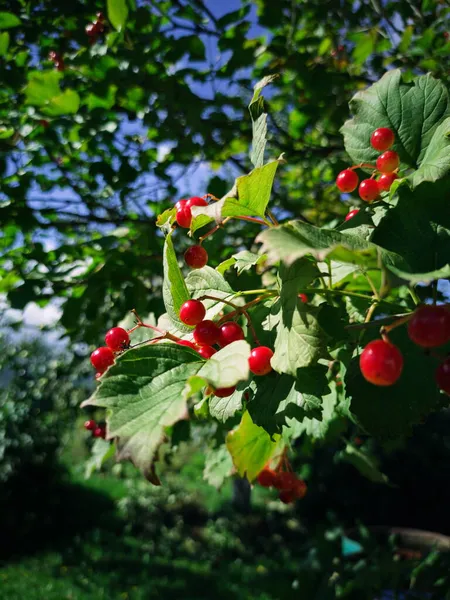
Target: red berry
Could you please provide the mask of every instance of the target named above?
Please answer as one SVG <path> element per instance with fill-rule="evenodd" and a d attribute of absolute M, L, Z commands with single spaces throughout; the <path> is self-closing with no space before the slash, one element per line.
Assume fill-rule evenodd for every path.
<path fill-rule="evenodd" d="M 204 359 L 208 359 L 216 353 L 216 350 L 212 347 L 208 345 L 202 345 L 198 347 L 197 351 Z"/>
<path fill-rule="evenodd" d="M 103 373 L 110 366 L 114 363 L 114 355 L 112 351 L 109 347 L 104 346 L 98 348 L 91 354 L 90 358 L 92 365 L 96 368 L 98 372 Z"/>
<path fill-rule="evenodd" d="M 279 472 L 277 476 L 274 486 L 275 487 L 280 490 L 294 490 L 298 480 L 297 476 L 291 472 Z"/>
<path fill-rule="evenodd" d="M 186 205 L 187 208 L 191 208 L 194 206 L 206 206 L 208 205 L 207 201 L 200 197 L 192 197 L 187 200 Z"/>
<path fill-rule="evenodd" d="M 285 504 L 290 504 L 294 502 L 296 498 L 296 495 L 294 490 L 282 490 L 279 495 L 279 499 Z"/>
<path fill-rule="evenodd" d="M 202 302 L 198 300 L 187 300 L 181 307 L 179 316 L 181 321 L 185 324 L 191 326 L 195 326 L 202 322 L 206 314 L 206 310 Z"/>
<path fill-rule="evenodd" d="M 378 183 L 380 191 L 389 191 L 392 184 L 394 180 L 398 179 L 398 175 L 395 173 L 384 173 L 378 178 Z"/>
<path fill-rule="evenodd" d="M 365 379 L 371 383 L 378 386 L 389 386 L 395 383 L 399 378 L 402 372 L 403 366 L 403 358 L 399 349 L 391 343 L 381 339 L 377 339 L 369 343 L 364 349 L 360 356 L 360 369 Z"/>
<path fill-rule="evenodd" d="M 206 250 L 202 246 L 198 245 L 194 245 L 187 249 L 184 255 L 185 261 L 188 266 L 194 269 L 199 269 L 203 267 L 207 264 L 208 259 L 208 255 Z"/>
<path fill-rule="evenodd" d="M 423 305 L 417 308 L 408 324 L 408 335 L 413 342 L 418 345 L 427 348 L 437 347 L 446 344 L 450 339 L 450 309 L 446 306 Z"/>
<path fill-rule="evenodd" d="M 447 394 L 450 395 L 450 358 L 448 358 L 440 364 L 436 371 L 435 376 L 436 381 L 439 388 Z"/>
<path fill-rule="evenodd" d="M 361 182 L 359 189 L 359 194 L 362 200 L 370 203 L 378 197 L 379 193 L 379 189 L 378 182 L 373 179 L 366 179 Z"/>
<path fill-rule="evenodd" d="M 219 331 L 219 342 L 218 342 L 221 347 L 224 347 L 231 343 L 236 341 L 245 339 L 244 333 L 240 325 L 234 322 L 226 322 L 220 326 Z"/>
<path fill-rule="evenodd" d="M 218 388 L 213 391 L 214 395 L 218 397 L 226 397 L 230 396 L 235 392 L 236 388 L 236 386 L 231 386 L 233 387 L 222 388 Z"/>
<path fill-rule="evenodd" d="M 197 350 L 197 346 L 194 343 L 187 340 L 180 340 L 176 342 L 179 346 L 180 345 L 192 348 L 192 349 Z"/>
<path fill-rule="evenodd" d="M 90 24 L 86 25 L 85 30 L 86 34 L 90 37 L 95 37 L 97 34 L 96 28 L 94 23 L 88 23 Z"/>
<path fill-rule="evenodd" d="M 186 206 L 187 200 L 185 199 L 181 199 L 183 200 L 179 200 L 175 205 L 175 207 L 177 211 L 185 208 Z"/>
<path fill-rule="evenodd" d="M 193 333 L 194 339 L 197 344 L 204 345 L 213 345 L 218 343 L 220 334 L 219 328 L 217 326 L 213 321 L 209 320 L 202 320 L 196 327 Z"/>
<path fill-rule="evenodd" d="M 270 361 L 274 353 L 269 347 L 264 346 L 260 346 L 253 349 L 248 360 L 249 364 L 250 371 L 256 375 L 261 375 L 259 376 L 267 375 L 272 369 Z"/>
<path fill-rule="evenodd" d="M 359 213 L 359 209 L 354 209 L 348 213 L 345 218 L 345 221 L 347 221 L 354 217 L 355 215 Z"/>
<path fill-rule="evenodd" d="M 302 303 L 306 303 L 308 302 L 308 298 L 306 294 L 302 293 L 299 293 L 298 296 Z"/>
<path fill-rule="evenodd" d="M 394 133 L 391 129 L 387 128 L 379 128 L 372 133 L 371 140 L 371 144 L 374 149 L 383 152 L 389 149 L 393 145 L 395 138 Z"/>
<path fill-rule="evenodd" d="M 399 156 L 395 151 L 389 150 L 378 157 L 376 164 L 377 169 L 382 173 L 390 174 L 398 168 L 400 163 Z"/>
<path fill-rule="evenodd" d="M 96 12 L 96 16 L 98 20 L 99 21 L 103 21 L 105 20 L 104 13 L 102 12 L 98 12 L 97 14 Z"/>
<path fill-rule="evenodd" d="M 189 228 L 191 223 L 192 217 L 191 212 L 189 208 L 184 207 L 176 211 L 176 219 L 179 226 L 185 228 Z"/>
<path fill-rule="evenodd" d="M 97 426 L 96 422 L 93 420 L 89 420 L 84 423 L 84 428 L 89 431 L 93 431 Z"/>
<path fill-rule="evenodd" d="M 103 33 L 105 28 L 103 23 L 99 20 L 98 20 L 93 23 L 95 34 L 95 35 L 99 35 Z"/>
<path fill-rule="evenodd" d="M 259 474 L 257 480 L 259 484 L 263 487 L 273 487 L 277 478 L 277 473 L 273 470 L 269 468 L 264 468 Z"/>
<path fill-rule="evenodd" d="M 41 126 L 45 128 L 49 127 L 50 124 L 48 120 L 42 119 L 37 122 L 41 125 Z"/>
<path fill-rule="evenodd" d="M 105 439 L 106 437 L 106 429 L 104 426 L 100 426 L 93 430 L 93 436 L 97 438 L 101 438 Z"/>
<path fill-rule="evenodd" d="M 349 193 L 354 191 L 358 185 L 359 179 L 356 173 L 351 169 L 347 169 L 340 172 L 336 179 L 336 184 L 339 190 L 345 193 Z"/>
<path fill-rule="evenodd" d="M 105 338 L 106 345 L 112 350 L 116 352 L 126 349 L 129 345 L 130 340 L 128 332 L 124 329 L 120 327 L 116 327 L 109 330 L 106 335 Z"/>
<path fill-rule="evenodd" d="M 299 479 L 297 479 L 294 487 L 293 490 L 295 494 L 296 498 L 302 499 L 305 496 L 307 492 L 307 488 L 306 484 L 303 480 Z"/>

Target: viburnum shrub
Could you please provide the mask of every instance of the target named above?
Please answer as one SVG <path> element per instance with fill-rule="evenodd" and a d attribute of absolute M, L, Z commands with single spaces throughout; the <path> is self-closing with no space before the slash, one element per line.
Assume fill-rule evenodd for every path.
<path fill-rule="evenodd" d="M 364 447 L 345 438 L 345 430 L 353 423 L 366 438 L 395 439 L 406 434 L 429 413 L 449 404 L 450 310 L 445 282 L 450 276 L 450 101 L 444 84 L 428 75 L 404 82 L 400 70 L 390 70 L 380 81 L 355 95 L 350 104 L 352 116 L 342 127 L 345 147 L 353 165 L 337 176 L 337 188 L 351 196 L 352 209 L 337 225 L 335 220 L 320 227 L 298 217 L 280 223 L 277 205 L 268 206 L 278 170 L 289 169 L 289 156 L 265 162 L 266 120 L 261 90 L 272 80 L 269 76 L 257 85 L 249 108 L 254 134 L 250 156 L 255 169 L 237 179 L 231 191 L 220 199 L 211 194 L 180 200 L 156 219 L 164 235 L 162 295 L 166 310 L 155 326 L 134 313 L 134 326 L 109 331 L 105 346 L 94 351 L 91 358 L 98 375 L 98 388 L 85 405 L 106 409 L 107 438 L 115 445 L 119 458 L 130 458 L 153 483 L 159 483 L 155 468 L 159 445 L 172 437 L 179 421 L 189 420 L 193 426 L 209 420 L 205 477 L 216 485 L 234 473 L 278 490 L 281 502 L 289 503 L 304 496 L 307 485 L 292 472 L 288 457 L 294 455 L 294 442 L 298 437 L 343 444 L 339 456 L 376 480 L 383 480 Z M 234 220 L 241 220 L 256 236 L 249 250 L 241 249 L 221 263 L 202 252 L 202 243 Z M 229 277 L 230 269 L 253 272 L 253 278 Z M 345 214 L 337 193 L 335 214 Z M 250 290 L 245 281 L 260 281 Z M 243 282 L 232 289 L 230 281 Z"/>

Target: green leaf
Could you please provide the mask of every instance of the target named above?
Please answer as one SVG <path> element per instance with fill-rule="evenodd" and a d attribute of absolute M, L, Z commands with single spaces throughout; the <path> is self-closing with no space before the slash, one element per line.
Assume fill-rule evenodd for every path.
<path fill-rule="evenodd" d="M 398 46 L 398 51 L 403 54 L 407 51 L 411 43 L 413 35 L 414 29 L 413 25 L 408 25 L 405 29 L 403 33 L 402 37 Z"/>
<path fill-rule="evenodd" d="M 108 409 L 107 424 L 108 438 L 119 438 L 117 442 L 119 459 L 129 459 L 148 476 L 152 475 L 152 461 L 157 448 L 164 438 L 164 428 L 172 425 L 183 417 L 186 411 L 186 403 L 183 393 L 187 379 L 198 372 L 204 362 L 194 350 L 170 343 L 160 343 L 135 348 L 123 353 L 101 378 L 101 383 L 91 398 L 82 404 L 84 406 L 91 405 Z"/>
<path fill-rule="evenodd" d="M 394 385 L 381 388 L 369 383 L 363 378 L 359 366 L 359 356 L 352 359 L 346 374 L 345 381 L 347 396 L 351 400 L 350 409 L 360 424 L 368 433 L 380 438 L 394 438 L 409 433 L 412 425 L 416 424 L 430 412 L 438 407 L 440 402 L 440 393 L 436 385 L 434 375 L 439 362 L 437 358 L 426 354 L 423 349 L 411 343 L 405 328 L 398 328 L 389 334 L 391 341 L 398 346 L 403 355 L 404 361 L 403 373 L 398 381 Z M 364 341 L 364 346 L 370 338 L 366 337 Z"/>
<path fill-rule="evenodd" d="M 279 435 L 274 435 L 272 439 L 267 432 L 262 428 L 254 424 L 249 413 L 245 412 L 238 427 L 232 431 L 227 435 L 226 444 L 233 461 L 234 466 L 241 477 L 246 477 L 250 482 L 254 480 L 259 473 L 274 454 L 281 439 Z"/>
<path fill-rule="evenodd" d="M 251 349 L 249 344 L 243 340 L 239 340 L 228 345 L 220 350 L 209 359 L 203 365 L 196 375 L 198 379 L 203 377 L 204 385 L 210 384 L 215 388 L 226 388 L 234 386 L 239 382 L 247 380 L 249 376 L 248 358 L 249 358 Z"/>
<path fill-rule="evenodd" d="M 170 232 L 165 239 L 163 258 L 163 269 L 164 273 L 163 290 L 163 300 L 168 315 L 172 323 L 181 331 L 191 331 L 193 327 L 189 327 L 180 321 L 179 316 L 180 309 L 183 303 L 190 299 L 190 295 L 185 281 L 179 267 Z"/>
<path fill-rule="evenodd" d="M 235 392 L 230 396 L 221 398 L 214 395 L 211 396 L 209 400 L 209 412 L 212 417 L 223 423 L 224 422 L 235 415 L 238 411 L 242 410 L 244 393 L 249 387 L 248 382 L 239 383 Z"/>
<path fill-rule="evenodd" d="M 218 298 L 231 300 L 234 294 L 233 290 L 223 276 L 214 269 L 208 266 L 206 266 L 201 269 L 191 270 L 186 279 L 186 283 L 189 293 L 192 298 L 199 298 L 205 295 L 209 295 Z M 214 319 L 223 309 L 224 303 L 207 299 L 202 301 L 206 309 L 206 319 Z"/>
<path fill-rule="evenodd" d="M 261 167 L 264 163 L 264 152 L 266 144 L 267 132 L 267 114 L 264 110 L 264 101 L 261 93 L 263 88 L 275 80 L 279 75 L 270 75 L 265 77 L 255 85 L 252 99 L 249 106 L 249 111 L 251 116 L 253 133 L 252 148 L 250 159 L 254 167 Z"/>
<path fill-rule="evenodd" d="M 102 467 L 108 460 L 114 456 L 116 450 L 115 445 L 106 440 L 99 438 L 95 440 L 91 450 L 91 457 L 86 461 L 85 468 L 85 478 L 89 478 L 95 471 L 100 471 Z"/>
<path fill-rule="evenodd" d="M 126 0 L 107 0 L 107 7 L 108 19 L 115 29 L 120 32 L 124 29 L 127 20 L 128 14 L 128 8 Z"/>
<path fill-rule="evenodd" d="M 450 116 L 437 127 L 422 159 L 419 168 L 410 175 L 407 179 L 411 181 L 413 187 L 417 187 L 421 183 L 425 181 L 434 182 L 442 178 L 450 172 Z"/>
<path fill-rule="evenodd" d="M 0 30 L 12 28 L 16 27 L 21 25 L 21 20 L 17 16 L 12 13 L 6 12 L 0 12 Z"/>
<path fill-rule="evenodd" d="M 55 71 L 34 71 L 29 74 L 28 83 L 25 89 L 25 103 L 29 105 L 40 107 L 42 112 L 49 116 L 57 116 L 76 113 L 79 109 L 80 101 L 78 94 L 73 90 L 67 89 L 63 92 L 60 91 L 59 83 L 62 77 L 62 73 Z"/>
<path fill-rule="evenodd" d="M 351 444 L 347 444 L 345 450 L 344 450 L 338 454 L 338 458 L 353 465 L 364 477 L 375 483 L 388 483 L 389 481 L 388 477 L 380 470 L 376 457 L 372 455 L 369 455 L 360 449 Z"/>
<path fill-rule="evenodd" d="M 1 127 L 0 125 L 0 140 L 3 139 L 7 139 L 11 137 L 14 133 L 14 128 L 10 127 Z"/>
<path fill-rule="evenodd" d="M 216 269 L 219 273 L 223 274 L 226 270 L 232 266 L 235 267 L 239 275 L 243 272 L 251 269 L 251 267 L 255 266 L 266 260 L 267 256 L 263 254 L 256 254 L 246 250 L 244 250 L 234 255 L 229 259 L 220 264 Z"/>
<path fill-rule="evenodd" d="M 46 105 L 41 108 L 41 111 L 45 114 L 52 117 L 68 114 L 74 114 L 79 111 L 80 101 L 79 95 L 73 90 L 67 89 L 61 94 L 52 98 Z"/>
<path fill-rule="evenodd" d="M 273 368 L 280 373 L 286 373 L 296 377 L 299 368 L 308 366 L 327 355 L 325 341 L 325 336 L 318 322 L 317 317 L 321 309 L 302 302 L 298 297 L 298 290 L 306 287 L 319 275 L 315 264 L 306 259 L 301 259 L 288 267 L 281 266 L 280 270 L 281 286 L 280 302 L 281 308 L 281 318 L 277 328 L 277 336 L 275 342 L 275 352 L 271 362 Z"/>
<path fill-rule="evenodd" d="M 6 56 L 8 50 L 10 39 L 9 33 L 7 32 L 2 32 L 4 33 L 0 33 L 0 57 L 2 57 Z"/>
<path fill-rule="evenodd" d="M 369 57 L 373 54 L 377 37 L 377 33 L 376 30 L 372 30 L 366 33 L 357 33 L 352 36 L 352 40 L 356 43 L 352 54 L 353 62 L 358 66 L 362 66 Z"/>
<path fill-rule="evenodd" d="M 204 479 L 211 485 L 218 489 L 222 486 L 226 478 L 230 477 L 233 466 L 232 458 L 225 444 L 218 447 L 219 448 L 210 449 L 206 452 L 205 459 L 205 464 L 203 474 Z"/>
<path fill-rule="evenodd" d="M 350 102 L 350 107 L 354 117 L 346 122 L 341 130 L 344 135 L 345 147 L 354 164 L 374 162 L 379 154 L 370 146 L 370 137 L 374 130 L 380 127 L 389 127 L 394 131 L 396 139 L 393 148 L 399 154 L 402 165 L 415 168 L 421 165 L 427 152 L 428 147 L 437 129 L 445 118 L 450 116 L 450 104 L 448 91 L 442 82 L 435 79 L 429 74 L 417 77 L 410 83 L 402 82 L 400 70 L 390 70 L 379 81 L 367 89 L 356 94 Z"/>

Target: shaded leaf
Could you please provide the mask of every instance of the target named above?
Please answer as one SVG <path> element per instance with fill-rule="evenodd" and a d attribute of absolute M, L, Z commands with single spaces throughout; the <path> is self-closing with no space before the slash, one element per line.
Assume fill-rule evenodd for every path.
<path fill-rule="evenodd" d="M 171 232 L 165 238 L 163 261 L 164 280 L 163 285 L 163 298 L 165 307 L 168 315 L 172 323 L 181 331 L 191 331 L 193 328 L 186 325 L 180 321 L 179 316 L 180 309 L 183 303 L 190 299 L 190 295 L 185 281 L 179 266 L 171 237 Z"/>

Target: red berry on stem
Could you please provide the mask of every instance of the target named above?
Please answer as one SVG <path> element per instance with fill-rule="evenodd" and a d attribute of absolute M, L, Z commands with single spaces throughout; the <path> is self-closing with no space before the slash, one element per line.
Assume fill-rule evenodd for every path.
<path fill-rule="evenodd" d="M 96 16 L 99 21 L 103 21 L 105 20 L 104 13 L 102 12 L 98 12 L 97 14 L 96 12 Z"/>
<path fill-rule="evenodd" d="M 116 327 L 109 330 L 106 335 L 105 338 L 106 345 L 112 350 L 117 352 L 126 349 L 129 345 L 130 340 L 128 332 L 124 329 L 120 327 Z"/>
<path fill-rule="evenodd" d="M 379 177 L 378 182 L 378 184 L 381 191 L 389 191 L 392 184 L 394 180 L 398 178 L 398 175 L 395 173 L 384 173 Z"/>
<path fill-rule="evenodd" d="M 208 205 L 207 201 L 200 197 L 192 197 L 188 199 L 186 203 L 186 207 L 191 208 L 194 206 L 206 206 Z"/>
<path fill-rule="evenodd" d="M 277 473 L 273 470 L 269 468 L 264 468 L 259 474 L 257 478 L 258 483 L 263 487 L 273 487 L 277 478 Z"/>
<path fill-rule="evenodd" d="M 306 495 L 307 491 L 307 487 L 305 482 L 298 478 L 293 489 L 294 492 L 297 498 L 301 499 L 302 498 Z"/>
<path fill-rule="evenodd" d="M 264 346 L 260 346 L 253 349 L 248 360 L 249 364 L 250 371 L 256 375 L 262 376 L 267 374 L 272 371 L 272 367 L 270 361 L 273 356 L 273 351 L 268 347 Z"/>
<path fill-rule="evenodd" d="M 285 504 L 290 504 L 294 502 L 296 498 L 296 495 L 294 490 L 282 490 L 279 495 L 279 499 Z"/>
<path fill-rule="evenodd" d="M 96 429 L 97 425 L 95 421 L 96 420 L 89 420 L 84 423 L 84 428 L 89 431 L 92 431 Z"/>
<path fill-rule="evenodd" d="M 443 361 L 436 370 L 435 377 L 438 387 L 447 394 L 450 395 L 450 357 Z"/>
<path fill-rule="evenodd" d="M 394 132 L 388 128 L 379 128 L 372 133 L 371 140 L 371 144 L 374 149 L 383 152 L 388 149 L 393 145 L 395 138 Z"/>
<path fill-rule="evenodd" d="M 348 213 L 345 218 L 345 221 L 347 221 L 354 217 L 355 215 L 359 213 L 359 209 L 354 209 Z"/>
<path fill-rule="evenodd" d="M 202 320 L 196 327 L 193 333 L 194 339 L 197 344 L 204 345 L 213 345 L 218 343 L 220 335 L 219 329 L 213 321 L 209 320 Z"/>
<path fill-rule="evenodd" d="M 190 267 L 194 269 L 199 269 L 203 267 L 207 264 L 208 259 L 208 255 L 206 250 L 202 246 L 198 245 L 194 245 L 186 250 L 184 256 L 186 264 Z"/>
<path fill-rule="evenodd" d="M 189 347 L 197 351 L 197 347 L 193 342 L 186 340 L 180 340 L 176 342 L 179 345 Z"/>
<path fill-rule="evenodd" d="M 245 339 L 244 333 L 240 325 L 234 322 L 226 322 L 220 326 L 219 331 L 219 342 L 218 342 L 221 347 L 224 347 L 231 343 L 236 341 Z"/>
<path fill-rule="evenodd" d="M 201 345 L 196 349 L 199 354 L 205 359 L 208 359 L 216 353 L 216 350 L 212 347 L 208 345 Z"/>
<path fill-rule="evenodd" d="M 190 209 L 185 207 L 181 207 L 183 208 L 178 209 L 176 213 L 176 220 L 179 226 L 185 228 L 189 228 L 191 223 L 192 217 Z"/>
<path fill-rule="evenodd" d="M 360 356 L 360 369 L 365 379 L 371 383 L 378 386 L 389 386 L 395 383 L 399 378 L 402 372 L 403 366 L 403 358 L 399 349 L 391 343 L 382 339 L 378 339 L 369 343 L 364 349 Z"/>
<path fill-rule="evenodd" d="M 295 487 L 298 480 L 296 475 L 291 472 L 279 472 L 277 476 L 274 486 L 275 487 L 280 490 L 293 490 Z"/>
<path fill-rule="evenodd" d="M 395 151 L 389 150 L 378 157 L 376 164 L 377 169 L 382 173 L 390 174 L 398 168 L 400 163 L 399 156 Z"/>
<path fill-rule="evenodd" d="M 93 436 L 97 438 L 101 438 L 105 439 L 106 437 L 106 429 L 104 426 L 100 426 L 93 430 Z"/>
<path fill-rule="evenodd" d="M 94 23 L 88 23 L 90 24 L 86 25 L 85 30 L 86 34 L 90 37 L 93 37 L 97 35 L 97 32 Z"/>
<path fill-rule="evenodd" d="M 206 314 L 206 310 L 202 302 L 198 300 L 187 300 L 181 307 L 179 316 L 181 321 L 185 324 L 191 326 L 197 325 L 202 322 Z"/>
<path fill-rule="evenodd" d="M 175 205 L 175 207 L 177 211 L 185 208 L 186 206 L 187 200 L 185 199 L 180 199 Z"/>
<path fill-rule="evenodd" d="M 347 169 L 340 172 L 336 179 L 336 184 L 338 188 L 341 192 L 348 193 L 354 191 L 358 185 L 359 179 L 357 175 L 352 169 Z"/>
<path fill-rule="evenodd" d="M 429 348 L 437 347 L 445 344 L 450 341 L 450 309 L 446 306 L 423 305 L 416 309 L 408 324 L 408 334 L 411 340 L 416 344 L 422 347 Z"/>
<path fill-rule="evenodd" d="M 299 293 L 298 296 L 302 303 L 306 303 L 308 302 L 308 298 L 306 294 L 302 293 Z"/>
<path fill-rule="evenodd" d="M 359 194 L 362 200 L 370 203 L 378 197 L 380 191 L 377 180 L 371 179 L 366 179 L 361 182 L 359 189 Z"/>
<path fill-rule="evenodd" d="M 112 351 L 109 347 L 104 346 L 98 348 L 91 354 L 90 358 L 92 365 L 96 368 L 98 372 L 103 373 L 110 366 L 114 363 L 114 355 Z"/>
<path fill-rule="evenodd" d="M 236 386 L 231 386 L 233 387 L 222 388 L 218 388 L 213 391 L 214 395 L 218 397 L 226 397 L 230 396 L 235 392 L 236 388 Z"/>

